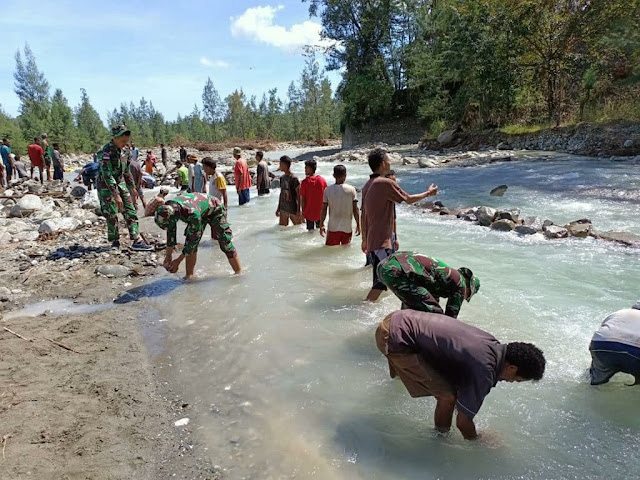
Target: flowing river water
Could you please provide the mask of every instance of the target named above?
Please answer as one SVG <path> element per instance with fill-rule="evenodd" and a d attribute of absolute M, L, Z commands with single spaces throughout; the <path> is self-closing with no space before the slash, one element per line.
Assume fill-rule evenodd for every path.
<path fill-rule="evenodd" d="M 469 266 L 482 280 L 481 292 L 462 308 L 460 319 L 493 333 L 500 341 L 532 341 L 544 351 L 548 363 L 545 378 L 539 383 L 499 384 L 487 398 L 477 419 L 478 429 L 492 434 L 481 442 L 465 442 L 458 431 L 443 439 L 432 435 L 434 399 L 411 399 L 399 381 L 389 379 L 386 362 L 375 346 L 374 330 L 385 315 L 399 308 L 399 301 L 389 293 L 376 305 L 362 303 L 372 281 L 357 240 L 351 248 L 325 248 L 319 234 L 310 235 L 301 227 L 280 228 L 276 224 L 277 189 L 268 198 L 253 197 L 250 206 L 238 207 L 236 195 L 230 190 L 230 222 L 245 271 L 242 276 L 232 276 L 224 255 L 207 239 L 201 245 L 197 269 L 199 282 L 171 284 L 172 292 L 149 299 L 165 330 L 162 349 L 179 384 L 182 397 L 197 405 L 188 428 L 194 430 L 202 454 L 226 470 L 224 478 L 281 479 L 473 479 L 558 479 L 636 478 L 640 467 L 640 450 L 638 446 L 640 388 L 626 387 L 632 377 L 618 376 L 607 386 L 590 387 L 585 374 L 590 362 L 588 346 L 592 333 L 609 312 L 630 306 L 639 296 L 640 252 L 594 239 L 547 241 L 539 235 L 523 238 L 456 221 L 445 221 L 405 205 L 398 209 L 400 247 L 439 257 L 453 266 Z M 640 233 L 640 205 L 587 191 L 590 187 L 640 189 L 640 172 L 637 165 L 558 156 L 546 161 L 518 162 L 462 169 L 420 170 L 410 166 L 397 169 L 399 182 L 406 191 L 418 192 L 432 182 L 440 185 L 440 199 L 450 207 L 481 205 L 521 208 L 523 215 L 535 215 L 561 222 L 588 217 L 600 231 L 611 229 Z M 349 183 L 361 188 L 369 175 L 368 166 L 348 163 Z M 505 182 L 510 188 L 503 198 L 489 197 L 488 191 Z M 319 172 L 331 183 L 332 163 L 319 163 Z M 302 179 L 303 165 L 292 168 Z"/>

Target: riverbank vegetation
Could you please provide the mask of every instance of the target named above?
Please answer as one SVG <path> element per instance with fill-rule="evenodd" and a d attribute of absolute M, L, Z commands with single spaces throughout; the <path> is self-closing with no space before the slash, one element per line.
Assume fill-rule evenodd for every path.
<path fill-rule="evenodd" d="M 390 118 L 418 116 L 432 135 L 454 124 L 467 128 L 492 128 L 513 125 L 557 125 L 583 121 L 607 122 L 624 120 L 640 122 L 640 0 L 356 0 L 302 0 L 309 3 L 311 14 L 322 19 L 324 36 L 337 42 L 328 52 L 331 69 L 346 69 L 338 92 L 344 103 L 344 123 L 358 125 Z"/>
<path fill-rule="evenodd" d="M 320 66 L 313 51 L 307 50 L 305 68 L 297 81 L 292 81 L 284 99 L 276 89 L 270 89 L 260 97 L 246 95 L 240 88 L 222 99 L 210 77 L 203 88 L 201 105 L 194 105 L 191 113 L 169 122 L 151 101 L 143 98 L 137 103 L 124 103 L 107 113 L 107 123 L 111 125 L 124 122 L 130 128 L 138 147 L 155 146 L 161 143 L 175 145 L 256 139 L 290 141 L 303 141 L 336 138 L 340 135 L 341 102 L 334 97 L 331 84 Z M 35 56 L 29 47 L 25 45 L 24 52 L 16 52 L 15 91 L 21 102 L 19 115 L 14 119 L 0 109 L 0 136 L 11 138 L 13 150 L 25 154 L 27 146 L 35 136 L 47 132 L 50 140 L 60 143 L 64 151 L 94 152 L 108 140 L 109 133 L 96 109 L 92 106 L 88 92 L 82 88 L 80 104 L 71 109 L 62 91 L 58 89 L 51 95 L 49 82 L 37 66 Z"/>

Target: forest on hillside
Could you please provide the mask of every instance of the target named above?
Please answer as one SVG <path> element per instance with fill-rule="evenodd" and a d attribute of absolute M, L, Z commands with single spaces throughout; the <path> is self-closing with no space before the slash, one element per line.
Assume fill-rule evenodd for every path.
<path fill-rule="evenodd" d="M 640 121 L 640 0 L 302 0 L 309 4 L 310 14 L 321 19 L 325 37 L 336 42 L 328 52 L 329 68 L 345 70 L 338 94 L 343 103 L 343 122 L 356 125 L 393 117 L 418 116 L 433 134 L 452 124 L 470 128 L 479 128 L 537 124 L 556 125 L 574 122 Z"/>

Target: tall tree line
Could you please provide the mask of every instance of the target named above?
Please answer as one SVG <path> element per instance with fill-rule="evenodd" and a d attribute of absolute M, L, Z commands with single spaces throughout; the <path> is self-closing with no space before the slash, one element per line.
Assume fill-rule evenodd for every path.
<path fill-rule="evenodd" d="M 570 121 L 619 119 L 640 120 L 640 0 L 302 0 L 310 5 L 310 13 L 322 19 L 324 37 L 337 41 L 328 52 L 329 68 L 346 69 L 338 93 L 343 101 L 344 121 L 350 124 L 359 124 L 391 117 L 416 116 L 435 128 L 450 124 L 480 127 L 503 125 L 509 123 L 544 123 L 557 124 Z"/>
<path fill-rule="evenodd" d="M 137 103 L 124 103 L 107 113 L 107 125 L 125 123 L 131 129 L 134 141 L 141 147 L 150 147 L 162 143 L 175 145 L 202 142 L 212 143 L 233 139 L 267 139 L 289 141 L 333 138 L 340 135 L 341 102 L 333 94 L 330 82 L 320 67 L 313 50 L 306 51 L 305 67 L 298 81 L 291 82 L 284 98 L 280 97 L 278 90 L 274 88 L 263 94 L 261 98 L 249 97 L 240 89 L 222 99 L 212 80 L 208 79 L 203 88 L 201 105 L 196 104 L 189 115 L 180 115 L 173 121 L 167 121 L 150 100 L 143 98 Z M 86 90 L 82 88 L 80 103 L 74 108 L 70 107 L 62 91 L 58 88 L 51 95 L 49 82 L 38 68 L 34 54 L 28 46 L 16 53 L 15 92 L 20 100 L 19 115 L 14 119 L 0 108 L 0 136 L 11 138 L 13 150 L 23 154 L 34 137 L 46 132 L 51 142 L 59 142 L 64 151 L 94 152 L 109 139 L 109 131 L 92 105 Z"/>

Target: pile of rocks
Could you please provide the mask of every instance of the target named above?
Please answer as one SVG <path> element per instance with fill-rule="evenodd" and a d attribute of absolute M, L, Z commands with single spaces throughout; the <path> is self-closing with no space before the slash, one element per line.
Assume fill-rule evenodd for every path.
<path fill-rule="evenodd" d="M 454 218 L 465 221 L 497 231 L 506 232 L 513 232 L 522 236 L 541 234 L 547 239 L 584 238 L 591 237 L 616 242 L 628 246 L 640 246 L 640 236 L 624 232 L 608 232 L 600 233 L 596 232 L 590 220 L 586 219 L 577 220 L 564 225 L 557 225 L 551 220 L 544 220 L 535 216 L 521 217 L 520 209 L 500 210 L 486 206 L 482 206 L 452 210 L 448 209 L 439 201 L 434 202 L 424 202 L 419 205 L 424 209 L 447 218 Z"/>

